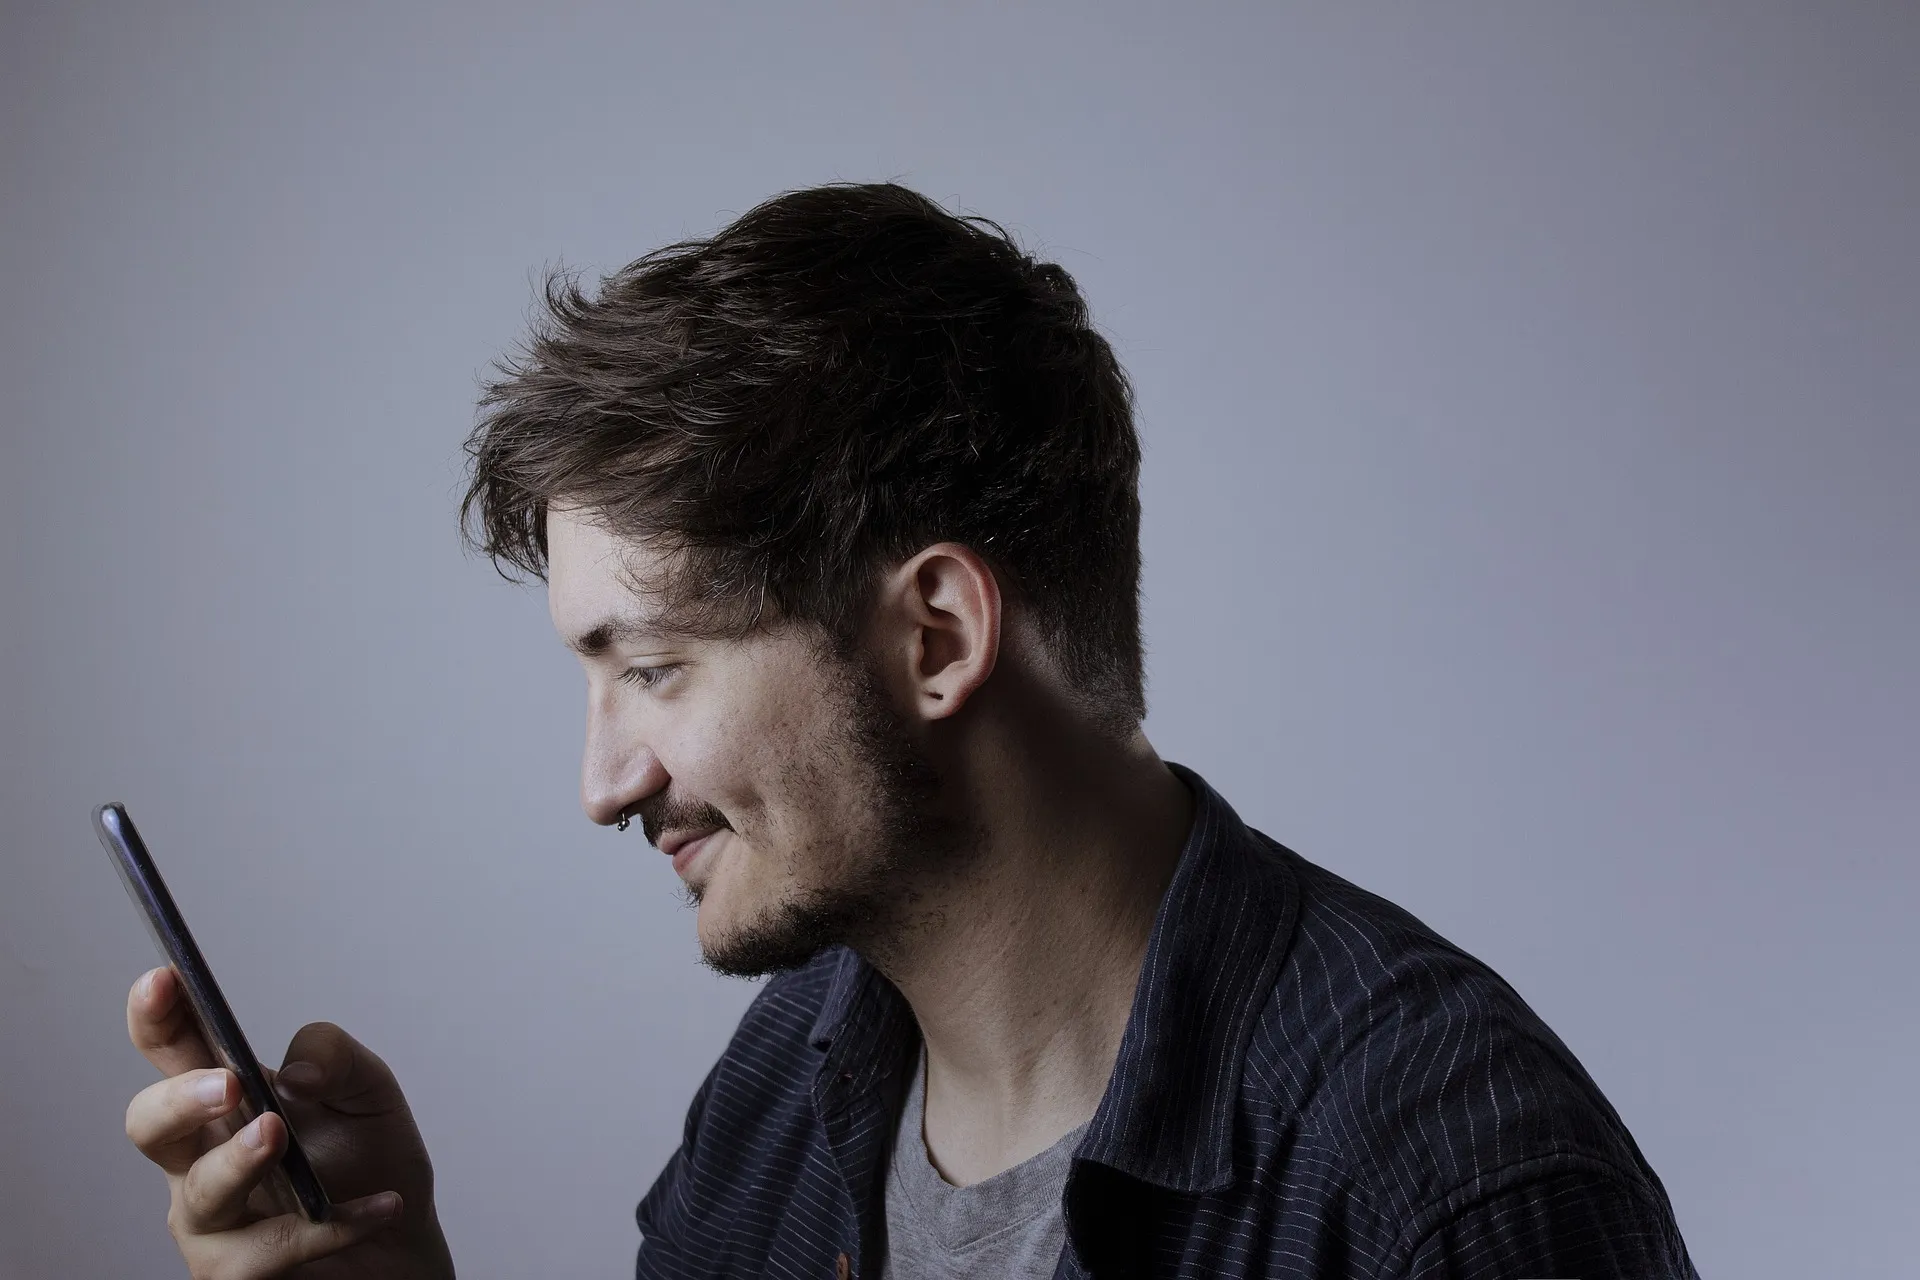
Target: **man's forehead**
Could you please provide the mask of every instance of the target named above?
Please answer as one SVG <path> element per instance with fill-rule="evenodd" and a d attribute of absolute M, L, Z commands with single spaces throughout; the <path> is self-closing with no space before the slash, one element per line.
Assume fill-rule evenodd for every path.
<path fill-rule="evenodd" d="M 587 657 L 604 653 L 616 645 L 679 645 L 739 638 L 772 624 L 771 618 L 747 616 L 726 601 L 690 600 L 680 592 L 685 552 L 662 537 L 626 538 L 609 530 L 598 519 L 575 510 L 551 508 L 548 513 L 547 590 L 550 616 L 557 632 L 570 649 Z"/>
<path fill-rule="evenodd" d="M 618 576 L 625 567 L 647 564 L 668 554 L 668 549 L 655 539 L 638 539 L 623 537 L 612 530 L 598 514 L 581 508 L 556 504 L 548 508 L 545 521 L 549 559 L 553 569 L 571 574 L 597 573 Z"/>
<path fill-rule="evenodd" d="M 684 640 L 683 631 L 650 594 L 638 592 L 617 561 L 585 573 L 570 572 L 556 559 L 549 568 L 548 591 L 549 612 L 557 632 L 569 649 L 586 657 L 602 654 L 615 646 Z"/>
<path fill-rule="evenodd" d="M 636 588 L 655 549 L 616 536 L 600 523 L 573 509 L 550 508 L 547 518 L 548 547 L 547 586 L 549 609 L 555 626 L 570 648 L 583 653 L 602 652 L 612 644 L 671 633 L 655 603 Z"/>

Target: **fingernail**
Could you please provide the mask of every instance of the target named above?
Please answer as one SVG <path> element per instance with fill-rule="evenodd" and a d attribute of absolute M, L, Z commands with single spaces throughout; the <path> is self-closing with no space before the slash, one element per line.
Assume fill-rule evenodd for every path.
<path fill-rule="evenodd" d="M 156 968 L 147 972 L 142 978 L 140 988 L 140 996 L 143 1001 L 151 999 L 155 983 L 160 970 Z"/>
<path fill-rule="evenodd" d="M 194 1086 L 194 1092 L 197 1099 L 207 1106 L 216 1106 L 225 1102 L 227 1091 L 227 1079 L 225 1071 L 219 1071 L 205 1077 Z"/>
<path fill-rule="evenodd" d="M 398 1216 L 401 1208 L 401 1197 L 395 1192 L 384 1192 L 348 1206 L 340 1206 L 340 1216 L 349 1220 L 370 1221 L 380 1221 Z"/>
<path fill-rule="evenodd" d="M 264 1145 L 264 1139 L 261 1129 L 263 1117 L 258 1117 L 240 1131 L 239 1137 L 243 1145 L 252 1149 L 258 1149 Z"/>
<path fill-rule="evenodd" d="M 303 1061 L 297 1061 L 283 1065 L 278 1074 L 278 1079 L 293 1088 L 302 1090 L 315 1088 L 322 1082 L 323 1074 L 320 1068 L 315 1064 Z"/>

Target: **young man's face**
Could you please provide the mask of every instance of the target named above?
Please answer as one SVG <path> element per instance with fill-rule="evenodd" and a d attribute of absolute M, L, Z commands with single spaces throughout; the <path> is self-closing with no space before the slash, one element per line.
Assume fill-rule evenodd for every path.
<path fill-rule="evenodd" d="M 868 667 L 834 659 L 812 628 L 766 627 L 743 639 L 697 640 L 671 635 L 654 603 L 630 588 L 656 566 L 649 549 L 616 538 L 579 511 L 559 507 L 548 515 L 550 615 L 562 639 L 577 649 L 588 678 L 588 716 L 582 780 L 582 803 L 593 821 L 610 825 L 625 812 L 665 854 L 698 906 L 697 933 L 707 963 L 725 972 L 758 973 L 799 965 L 826 944 L 867 942 L 901 925 L 915 869 L 953 843 L 949 828 L 933 814 L 939 780 Z"/>

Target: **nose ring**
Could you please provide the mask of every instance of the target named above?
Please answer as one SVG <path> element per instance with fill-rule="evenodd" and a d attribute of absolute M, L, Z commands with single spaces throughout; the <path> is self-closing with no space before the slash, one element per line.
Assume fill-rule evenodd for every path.
<path fill-rule="evenodd" d="M 623 831 L 627 830 L 630 824 L 630 820 L 624 808 L 620 813 L 616 826 L 616 830 Z"/>

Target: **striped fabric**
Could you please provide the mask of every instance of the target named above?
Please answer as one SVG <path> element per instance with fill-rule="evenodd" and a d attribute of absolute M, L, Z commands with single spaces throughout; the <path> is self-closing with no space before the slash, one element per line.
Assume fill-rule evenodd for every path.
<path fill-rule="evenodd" d="M 1158 916 L 1112 1079 L 1076 1155 L 1063 1200 L 1069 1237 L 1056 1277 L 1394 1277 L 1408 1280 L 1697 1279 L 1662 1186 L 1613 1109 L 1567 1048 L 1500 977 L 1409 915 L 1248 828 L 1198 775 L 1174 765 L 1196 796 L 1195 822 Z M 877 1271 L 884 1235 L 883 1181 L 895 1120 L 919 1046 L 915 1020 L 898 990 L 852 952 L 836 948 L 767 984 L 691 1104 L 681 1146 L 639 1206 L 638 1277 L 857 1277 Z"/>

